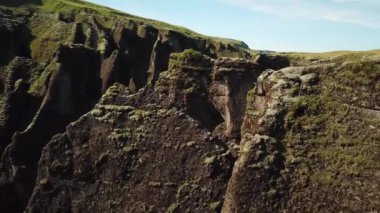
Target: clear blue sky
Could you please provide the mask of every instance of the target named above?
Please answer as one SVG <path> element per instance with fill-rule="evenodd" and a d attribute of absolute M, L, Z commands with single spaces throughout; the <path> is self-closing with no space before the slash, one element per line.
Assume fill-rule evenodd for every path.
<path fill-rule="evenodd" d="M 260 49 L 280 51 L 301 51 L 316 52 L 338 50 L 363 50 L 380 49 L 380 0 L 89 0 L 92 2 L 118 9 L 125 12 L 143 17 L 160 20 L 171 24 L 180 25 L 206 35 L 230 38 L 245 41 L 252 49 Z"/>

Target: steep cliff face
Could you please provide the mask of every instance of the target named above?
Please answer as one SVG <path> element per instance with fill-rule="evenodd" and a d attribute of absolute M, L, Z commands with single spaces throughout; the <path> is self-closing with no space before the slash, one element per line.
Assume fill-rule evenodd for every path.
<path fill-rule="evenodd" d="M 44 150 L 40 163 L 39 176 L 37 180 L 37 185 L 30 200 L 27 210 L 31 212 L 48 211 L 121 211 L 131 212 L 180 211 L 193 210 L 205 212 L 215 208 L 219 208 L 234 161 L 228 150 L 225 140 L 217 138 L 208 141 L 210 133 L 205 129 L 199 128 L 199 123 L 187 115 L 182 110 L 171 106 L 167 98 L 149 89 L 141 90 L 136 94 L 131 95 L 129 90 L 120 84 L 111 87 L 92 111 L 67 127 L 66 133 L 56 136 Z"/>
<path fill-rule="evenodd" d="M 287 68 L 278 71 L 268 70 L 259 77 L 256 88 L 248 94 L 248 105 L 242 129 L 243 138 L 241 142 L 240 157 L 236 162 L 228 188 L 222 212 L 244 212 L 288 210 L 293 211 L 334 211 L 338 210 L 357 211 L 373 211 L 379 208 L 379 168 L 376 163 L 379 159 L 379 150 L 378 145 L 380 138 L 379 88 L 380 67 L 377 61 L 364 61 L 319 65 L 315 66 Z"/>
<path fill-rule="evenodd" d="M 131 16 L 77 0 L 36 1 L 32 0 L 0 6 L 0 63 L 0 150 L 2 154 L 0 166 L 0 212 L 80 212 L 84 211 L 105 212 L 187 212 L 328 211 L 377 211 L 380 207 L 379 157 L 380 125 L 380 64 L 376 54 L 368 53 L 311 59 L 288 54 L 251 56 L 244 44 L 203 36 L 179 27 Z"/>
<path fill-rule="evenodd" d="M 262 71 L 257 63 L 244 59 L 220 58 L 216 60 L 203 56 L 197 52 L 188 50 L 180 54 L 176 54 L 172 55 L 171 60 L 170 69 L 162 74 L 155 88 L 162 93 L 168 94 L 173 103 L 184 107 L 189 115 L 198 120 L 207 128 L 212 131 L 217 128 L 220 130 L 224 128 L 224 134 L 226 137 L 240 139 L 240 128 L 246 105 L 246 95 L 250 89 L 254 86 L 257 78 Z"/>
<path fill-rule="evenodd" d="M 379 194 L 377 144 L 380 138 L 378 105 L 379 101 L 379 64 L 375 61 L 336 63 L 305 67 L 292 67 L 279 70 L 266 70 L 261 75 L 260 65 L 245 60 L 222 58 L 215 60 L 193 51 L 172 55 L 168 71 L 162 73 L 156 85 L 148 87 L 134 94 L 121 85 L 112 86 L 93 110 L 68 127 L 65 133 L 53 139 L 46 148 L 40 162 L 38 179 L 27 211 L 41 211 L 101 209 L 105 211 L 122 210 L 133 212 L 146 211 L 180 211 L 193 210 L 205 212 L 244 212 L 288 210 L 295 211 L 375 210 L 379 208 L 378 200 Z M 354 88 L 363 88 L 355 90 L 355 97 L 347 100 L 347 92 Z M 355 75 L 358 80 L 353 84 L 343 77 Z M 235 126 L 242 135 L 230 135 Z"/>
<path fill-rule="evenodd" d="M 183 30 L 163 23 L 153 22 L 149 26 L 148 21 L 100 7 L 92 6 L 80 1 L 25 1 L 17 3 L 7 3 L 0 6 L 0 45 L 1 49 L 0 66 L 0 114 L 0 151 L 2 155 L 0 167 L 0 210 L 20 211 L 24 208 L 34 186 L 37 173 L 37 165 L 43 148 L 55 134 L 64 132 L 66 126 L 90 110 L 99 100 L 108 87 L 117 82 L 125 84 L 133 94 L 148 84 L 154 85 L 160 73 L 168 69 L 170 54 L 192 48 L 212 57 L 229 54 L 243 55 L 248 57 L 248 53 L 227 43 L 196 35 L 192 32 L 178 32 Z M 82 10 L 87 7 L 96 9 Z M 77 6 L 83 3 L 83 7 Z"/>
<path fill-rule="evenodd" d="M 96 72 L 99 68 L 97 53 L 93 50 L 82 46 L 75 45 L 73 46 L 62 46 L 59 50 L 51 65 L 53 67 L 50 74 L 51 75 L 45 96 L 38 110 L 35 114 L 33 120 L 30 120 L 32 113 L 23 110 L 21 104 L 28 104 L 29 99 L 34 98 L 28 92 L 27 82 L 22 84 L 27 79 L 22 78 L 16 82 L 21 84 L 14 90 L 5 97 L 11 97 L 23 92 L 23 96 L 13 97 L 21 100 L 14 103 L 10 102 L 4 104 L 4 109 L 8 109 L 12 111 L 24 113 L 16 115 L 20 116 L 28 112 L 27 117 L 21 119 L 29 119 L 24 122 L 20 122 L 15 119 L 14 114 L 9 114 L 11 121 L 24 126 L 15 130 L 21 131 L 13 135 L 12 140 L 3 153 L 1 161 L 1 181 L 0 190 L 4 201 L 8 199 L 22 199 L 16 201 L 21 205 L 33 189 L 37 166 L 41 153 L 42 148 L 46 145 L 53 135 L 63 131 L 68 124 L 92 108 L 98 100 L 101 94 L 100 89 L 101 81 Z M 5 187 L 8 191 L 11 187 L 17 195 L 7 197 Z M 30 122 L 27 128 L 22 129 L 29 120 Z M 4 127 L 10 128 L 7 122 Z M 32 105 L 29 107 L 36 107 Z"/>
<path fill-rule="evenodd" d="M 126 87 L 119 84 L 110 87 L 94 109 L 67 127 L 66 133 L 55 136 L 43 152 L 39 167 L 39 173 L 34 191 L 27 207 L 27 211 L 116 211 L 139 212 L 154 211 L 196 211 L 209 212 L 220 211 L 235 159 L 235 138 L 231 138 L 230 131 L 213 134 L 214 128 L 223 122 L 223 117 L 234 117 L 227 114 L 236 109 L 239 113 L 244 111 L 245 104 L 235 97 L 245 97 L 248 90 L 246 85 L 253 87 L 255 81 L 254 77 L 259 75 L 258 65 L 247 60 L 222 58 L 215 60 L 189 49 L 183 53 L 171 55 L 170 69 L 162 74 L 155 88 L 149 86 L 134 94 Z M 238 126 L 234 119 L 226 120 L 227 129 Z M 215 87 L 223 87 L 223 93 L 214 94 Z M 240 81 L 240 85 L 236 84 L 233 72 Z M 241 75 L 247 75 L 252 77 L 243 79 Z M 234 92 L 228 92 L 234 87 Z"/>

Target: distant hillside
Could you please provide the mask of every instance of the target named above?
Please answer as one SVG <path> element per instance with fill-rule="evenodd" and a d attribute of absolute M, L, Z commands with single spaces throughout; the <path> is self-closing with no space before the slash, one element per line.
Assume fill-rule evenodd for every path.
<path fill-rule="evenodd" d="M 187 35 L 200 38 L 208 39 L 230 45 L 234 47 L 243 51 L 250 51 L 248 45 L 243 42 L 232 39 L 213 37 L 203 35 L 181 26 L 177 26 L 169 24 L 159 21 L 140 17 L 128 14 L 124 12 L 103 6 L 80 0 L 28 0 L 12 1 L 6 0 L 4 5 L 18 7 L 14 9 L 19 13 L 27 13 L 31 10 L 38 10 L 43 12 L 68 14 L 81 13 L 102 15 L 112 20 L 123 18 L 127 18 L 136 22 L 142 24 L 150 25 L 157 28 L 167 30 L 174 30 Z"/>

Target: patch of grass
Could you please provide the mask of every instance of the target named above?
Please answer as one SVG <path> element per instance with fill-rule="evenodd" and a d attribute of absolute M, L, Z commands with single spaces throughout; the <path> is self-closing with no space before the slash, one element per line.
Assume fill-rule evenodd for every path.
<path fill-rule="evenodd" d="M 46 83 L 48 82 L 51 75 L 53 71 L 53 67 L 51 66 L 50 66 L 46 68 L 45 69 L 42 73 L 40 72 L 34 72 L 31 76 L 31 84 L 28 93 L 33 95 L 34 96 L 43 96 L 46 89 L 47 84 Z"/>
<path fill-rule="evenodd" d="M 220 211 L 222 204 L 222 202 L 218 201 L 214 202 L 213 202 L 209 204 L 210 209 L 214 211 Z"/>
<path fill-rule="evenodd" d="M 48 62 L 59 47 L 61 45 L 69 41 L 73 27 L 73 25 L 69 24 L 63 23 L 54 19 L 54 16 L 45 14 L 40 14 L 32 18 L 29 23 L 32 35 L 36 38 L 31 42 L 30 46 L 32 58 L 33 58 L 42 63 Z"/>

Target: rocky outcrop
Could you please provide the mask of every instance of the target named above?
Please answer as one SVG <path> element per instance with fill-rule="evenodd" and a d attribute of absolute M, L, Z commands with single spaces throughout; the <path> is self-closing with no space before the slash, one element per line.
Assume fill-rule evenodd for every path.
<path fill-rule="evenodd" d="M 174 54 L 171 58 L 170 69 L 162 74 L 155 88 L 162 93 L 168 94 L 173 104 L 183 106 L 188 114 L 199 121 L 209 129 L 213 131 L 219 125 L 224 121 L 226 130 L 222 135 L 232 138 L 240 138 L 240 128 L 246 105 L 245 103 L 247 92 L 255 85 L 256 79 L 261 71 L 258 65 L 248 60 L 240 59 L 220 58 L 216 60 L 203 56 L 198 52 L 188 50 L 180 54 Z"/>
<path fill-rule="evenodd" d="M 246 106 L 246 99 L 248 91 L 254 87 L 257 79 L 261 72 L 257 64 L 247 60 L 239 59 L 221 58 L 215 61 L 214 69 L 212 78 L 213 82 L 210 90 L 210 98 L 214 106 L 222 115 L 225 121 L 226 126 L 225 135 L 228 137 L 240 139 L 240 128 L 242 124 Z"/>
<path fill-rule="evenodd" d="M 188 50 L 183 53 L 177 54 L 172 54 L 170 62 L 170 67 L 168 71 L 162 73 L 155 87 L 158 92 L 168 95 L 170 100 L 171 104 L 182 108 L 191 116 L 196 120 L 200 121 L 201 125 L 212 131 L 223 121 L 221 116 L 209 100 L 209 89 L 211 85 L 211 75 L 213 67 L 213 59 L 210 58 L 192 50 Z"/>
<path fill-rule="evenodd" d="M 227 181 L 231 172 L 233 161 L 224 140 L 215 138 L 209 142 L 210 132 L 199 127 L 199 123 L 187 115 L 184 111 L 171 106 L 168 97 L 148 89 L 140 90 L 137 94 L 131 95 L 128 89 L 121 85 L 113 85 L 107 92 L 93 110 L 68 126 L 66 133 L 56 136 L 43 151 L 43 155 L 40 161 L 39 174 L 36 187 L 27 208 L 27 212 L 45 211 L 49 212 L 62 211 L 119 211 L 134 212 L 191 211 L 211 212 L 220 209 Z"/>
<path fill-rule="evenodd" d="M 253 60 L 260 65 L 261 69 L 266 70 L 264 69 L 269 69 L 278 70 L 290 66 L 290 61 L 287 57 L 280 55 L 279 55 L 260 54 Z"/>
<path fill-rule="evenodd" d="M 98 55 L 94 50 L 78 45 L 62 46 L 59 50 L 53 63 L 55 67 L 51 75 L 47 92 L 41 105 L 33 120 L 25 130 L 21 132 L 16 132 L 13 137 L 12 142 L 6 149 L 2 155 L 0 171 L 1 171 L 0 188 L 2 207 L 6 209 L 23 208 L 33 188 L 35 180 L 38 161 L 40 157 L 42 148 L 46 145 L 53 135 L 63 131 L 68 124 L 92 108 L 99 99 L 100 95 L 101 81 L 99 77 L 100 64 Z M 12 196 L 7 195 L 12 190 Z"/>
<path fill-rule="evenodd" d="M 244 212 L 267 211 L 275 211 L 282 208 L 279 199 L 285 196 L 286 188 L 285 178 L 280 174 L 284 167 L 284 147 L 281 142 L 286 131 L 284 119 L 287 107 L 299 93 L 301 84 L 300 73 L 294 74 L 288 70 L 275 71 L 271 70 L 267 71 L 261 75 L 254 90 L 250 92 L 248 107 L 244 118 L 244 122 L 242 131 L 243 137 L 240 145 L 240 156 L 234 167 L 233 175 L 229 183 L 225 201 L 223 207 L 223 212 Z"/>
<path fill-rule="evenodd" d="M 373 76 L 379 75 L 379 67 L 374 64 L 378 62 L 353 62 L 348 64 L 328 64 L 315 66 L 287 68 L 277 71 L 270 70 L 263 73 L 259 78 L 255 89 L 250 92 L 242 129 L 243 137 L 240 148 L 240 156 L 237 160 L 228 186 L 222 212 L 290 211 L 335 211 L 339 210 L 356 211 L 372 211 L 379 208 L 378 199 L 380 195 L 378 191 L 379 184 L 377 170 L 377 166 L 372 163 L 378 161 L 379 121 L 379 113 L 374 105 L 369 109 L 365 109 L 370 99 L 360 101 L 356 99 L 346 100 L 347 92 L 360 85 L 367 88 L 361 97 L 377 97 L 380 93 L 371 89 L 375 82 Z M 349 83 L 339 76 L 349 76 L 355 73 L 356 77 L 362 79 L 354 84 Z M 363 106 L 355 105 L 352 101 L 359 101 Z"/>

